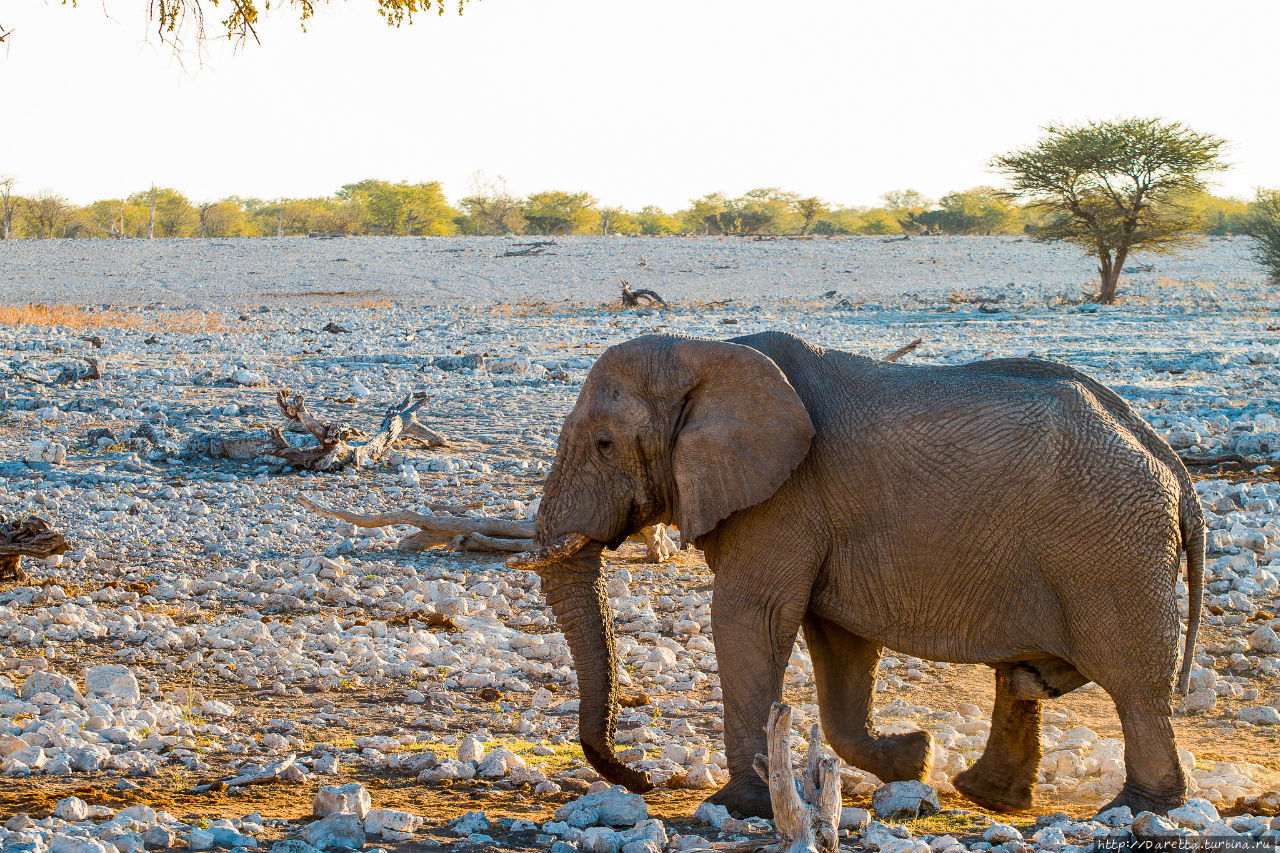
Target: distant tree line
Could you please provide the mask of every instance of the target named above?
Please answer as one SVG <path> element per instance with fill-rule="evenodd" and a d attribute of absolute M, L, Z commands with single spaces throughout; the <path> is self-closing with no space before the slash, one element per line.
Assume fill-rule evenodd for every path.
<path fill-rule="evenodd" d="M 16 180 L 0 176 L 0 234 L 7 238 L 220 238 L 332 234 L 379 236 L 620 234 L 624 235 L 878 235 L 925 234 L 980 235 L 1028 233 L 1043 224 L 1044 214 L 989 186 L 949 193 L 934 201 L 913 190 L 886 192 L 879 205 L 845 207 L 775 188 L 759 188 L 736 198 L 717 192 L 691 200 L 688 207 L 671 213 L 653 205 L 634 210 L 602 204 L 588 192 L 551 190 L 520 197 L 509 192 L 502 181 L 478 181 L 469 195 L 451 204 L 437 182 L 393 182 L 371 179 L 345 185 L 330 197 L 269 199 L 231 196 L 217 201 L 193 201 L 175 188 L 156 187 L 78 207 L 49 189 L 25 196 L 15 192 Z M 1264 198 L 1248 201 L 1196 192 L 1182 200 L 1193 230 L 1210 235 L 1247 234 Z"/>

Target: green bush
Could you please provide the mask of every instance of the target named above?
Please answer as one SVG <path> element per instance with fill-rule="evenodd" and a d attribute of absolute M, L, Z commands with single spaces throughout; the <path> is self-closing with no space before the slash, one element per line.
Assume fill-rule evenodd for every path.
<path fill-rule="evenodd" d="M 1280 283 L 1280 190 L 1264 190 L 1260 189 L 1250 208 L 1243 230 L 1253 241 L 1253 259 L 1268 271 L 1273 281 Z"/>

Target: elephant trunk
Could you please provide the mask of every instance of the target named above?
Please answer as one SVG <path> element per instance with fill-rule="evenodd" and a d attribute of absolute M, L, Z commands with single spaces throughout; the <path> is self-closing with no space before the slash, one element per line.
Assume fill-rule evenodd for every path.
<path fill-rule="evenodd" d="M 584 754 L 592 766 L 610 783 L 622 785 L 634 792 L 645 792 L 653 787 L 648 773 L 636 771 L 619 760 L 614 751 L 618 695 L 617 654 L 602 569 L 601 544 L 595 541 L 563 562 L 550 567 L 542 573 L 543 592 L 570 647 L 579 683 L 579 735 Z"/>
<path fill-rule="evenodd" d="M 590 541 L 589 537 L 581 533 L 570 533 L 561 536 L 551 543 L 527 552 L 515 555 L 505 560 L 508 567 L 525 570 L 537 570 L 572 557 Z"/>

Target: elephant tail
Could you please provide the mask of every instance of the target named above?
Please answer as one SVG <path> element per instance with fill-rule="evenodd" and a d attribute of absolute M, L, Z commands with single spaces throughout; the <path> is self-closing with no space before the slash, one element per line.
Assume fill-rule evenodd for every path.
<path fill-rule="evenodd" d="M 1178 693 L 1184 695 L 1188 694 L 1190 673 L 1194 662 L 1195 650 L 1203 600 L 1205 545 L 1205 526 L 1196 491 L 1192 487 L 1185 496 L 1181 523 L 1187 566 L 1188 609 L 1185 642 L 1177 686 Z"/>

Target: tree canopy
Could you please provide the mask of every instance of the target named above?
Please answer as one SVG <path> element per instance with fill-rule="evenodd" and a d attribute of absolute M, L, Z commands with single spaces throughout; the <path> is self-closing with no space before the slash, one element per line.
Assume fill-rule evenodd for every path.
<path fill-rule="evenodd" d="M 1105 304 L 1114 301 L 1118 280 L 1128 255 L 1132 250 L 1168 251 L 1185 242 L 1198 223 L 1192 211 L 1182 202 L 1187 196 L 1205 193 L 1205 175 L 1227 168 L 1220 158 L 1224 140 L 1194 131 L 1180 123 L 1151 118 L 1133 118 L 1076 125 L 1051 125 L 1037 145 L 995 158 L 992 165 L 1009 179 L 1013 195 L 1027 199 L 1030 206 L 1049 215 L 1032 233 L 1038 239 L 1067 241 L 1090 251 L 1099 259 L 1100 288 L 1097 299 Z"/>
<path fill-rule="evenodd" d="M 844 236 L 1039 234 L 1050 214 L 1034 206 L 1016 204 L 1005 192 L 985 186 L 945 193 L 937 203 L 911 191 L 890 192 L 879 206 L 838 206 L 817 197 L 766 186 L 735 197 L 719 192 L 692 199 L 683 209 L 669 211 L 650 204 L 637 210 L 598 201 L 588 192 L 553 189 L 522 196 L 510 191 L 501 177 L 491 180 L 477 173 L 467 196 L 451 203 L 438 181 L 390 181 L 371 178 L 346 184 L 331 195 L 306 198 L 223 197 L 199 199 L 172 187 L 154 186 L 117 198 L 100 199 L 79 207 L 50 189 L 26 193 L 16 178 L 0 174 L 0 238 L 202 238 L 267 237 L 319 234 L 415 237 L 451 235 L 666 235 L 827 237 Z M 1245 235 L 1265 209 L 1264 199 L 1251 201 L 1194 193 L 1179 195 L 1174 203 L 1202 234 Z"/>
<path fill-rule="evenodd" d="M 521 212 L 529 230 L 536 234 L 545 235 L 567 234 L 591 228 L 598 218 L 590 213 L 598 202 L 586 192 L 545 191 L 531 194 L 522 205 Z"/>
<path fill-rule="evenodd" d="M 262 13 L 270 8 L 272 0 L 146 0 L 147 14 L 162 41 L 179 43 L 184 32 L 193 33 L 198 43 L 208 36 L 225 37 L 237 43 L 250 39 L 258 42 L 257 29 Z M 435 13 L 441 15 L 456 2 L 457 13 L 461 15 L 468 0 L 373 0 L 377 13 L 391 26 L 398 27 L 413 20 L 415 14 Z M 277 5 L 286 7 L 297 16 L 304 29 L 319 7 L 327 4 L 331 0 L 277 0 Z M 211 33 L 206 25 L 206 11 L 220 15 L 225 12 L 218 25 L 217 32 Z M 0 42 L 4 42 L 14 32 L 0 24 Z M 78 6 L 78 0 L 63 0 L 64 5 Z"/>
<path fill-rule="evenodd" d="M 1259 189 L 1245 221 L 1244 230 L 1253 240 L 1253 259 L 1266 269 L 1274 282 L 1280 283 L 1280 190 Z"/>

